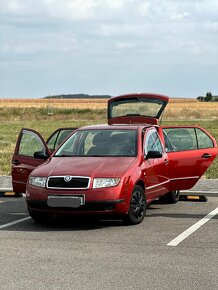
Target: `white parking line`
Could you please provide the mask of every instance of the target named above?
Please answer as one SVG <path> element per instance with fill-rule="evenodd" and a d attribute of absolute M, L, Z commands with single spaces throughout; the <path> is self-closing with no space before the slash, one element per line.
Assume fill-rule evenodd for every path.
<path fill-rule="evenodd" d="M 24 218 L 8 223 L 3 225 L 0 225 L 0 230 L 11 226 L 22 222 L 28 220 L 32 218 L 29 216 Z"/>
<path fill-rule="evenodd" d="M 170 242 L 166 245 L 171 246 L 177 246 L 179 244 L 189 236 L 197 230 L 203 225 L 216 215 L 218 214 L 218 207 L 215 209 L 206 216 L 193 225 L 185 231 Z"/>

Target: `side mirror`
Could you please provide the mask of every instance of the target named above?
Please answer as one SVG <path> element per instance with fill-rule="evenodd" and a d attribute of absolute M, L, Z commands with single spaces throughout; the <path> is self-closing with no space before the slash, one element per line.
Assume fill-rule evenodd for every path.
<path fill-rule="evenodd" d="M 42 151 L 36 151 L 38 152 L 34 152 L 34 158 L 46 160 L 49 156 L 48 154 Z"/>
<path fill-rule="evenodd" d="M 147 156 L 146 154 L 145 159 L 151 159 L 162 158 L 162 156 L 163 156 L 161 152 L 157 151 L 148 151 Z"/>

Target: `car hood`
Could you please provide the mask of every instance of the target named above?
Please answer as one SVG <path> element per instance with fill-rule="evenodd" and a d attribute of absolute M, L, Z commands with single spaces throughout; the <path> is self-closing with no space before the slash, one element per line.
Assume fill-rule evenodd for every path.
<path fill-rule="evenodd" d="M 63 176 L 67 175 L 76 176 L 99 177 L 121 177 L 128 168 L 136 159 L 136 157 L 54 157 L 42 165 L 38 167 L 33 171 L 31 175 L 36 176 Z"/>

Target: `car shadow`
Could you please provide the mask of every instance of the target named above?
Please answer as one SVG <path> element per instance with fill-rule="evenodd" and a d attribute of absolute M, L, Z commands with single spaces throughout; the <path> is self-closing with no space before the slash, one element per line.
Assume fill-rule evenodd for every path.
<path fill-rule="evenodd" d="M 124 227 L 124 228 L 143 225 L 143 223 L 136 225 L 129 225 L 124 222 L 121 217 L 103 216 L 84 216 L 80 217 L 74 216 L 57 216 L 59 215 L 48 218 L 42 221 L 36 221 L 29 216 L 29 218 L 23 222 L 16 224 L 4 229 L 6 231 L 35 232 L 70 231 L 90 231 L 99 229 L 120 227 Z M 151 203 L 146 213 L 144 221 L 146 221 L 146 218 L 152 215 L 149 211 L 154 211 L 159 209 L 157 206 L 153 207 Z M 26 212 L 25 216 L 28 217 L 28 215 Z M 16 216 L 16 214 L 13 215 Z"/>
<path fill-rule="evenodd" d="M 3 230 L 25 232 L 42 232 L 75 231 L 90 231 L 94 230 L 107 228 L 112 227 L 119 227 L 124 226 L 123 221 L 118 219 L 107 219 L 93 218 L 87 217 L 79 218 L 65 217 L 55 216 L 50 219 L 38 222 L 30 218 L 24 222 L 11 226 Z"/>

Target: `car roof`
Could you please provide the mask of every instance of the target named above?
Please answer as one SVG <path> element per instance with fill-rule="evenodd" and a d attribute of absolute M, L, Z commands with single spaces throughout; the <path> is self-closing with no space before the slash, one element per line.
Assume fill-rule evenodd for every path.
<path fill-rule="evenodd" d="M 124 124 L 112 125 L 104 124 L 100 124 L 98 125 L 92 125 L 81 127 L 78 130 L 111 130 L 120 130 L 124 129 L 136 130 L 141 127 L 142 128 L 148 127 L 148 128 L 152 126 L 149 124 Z"/>

